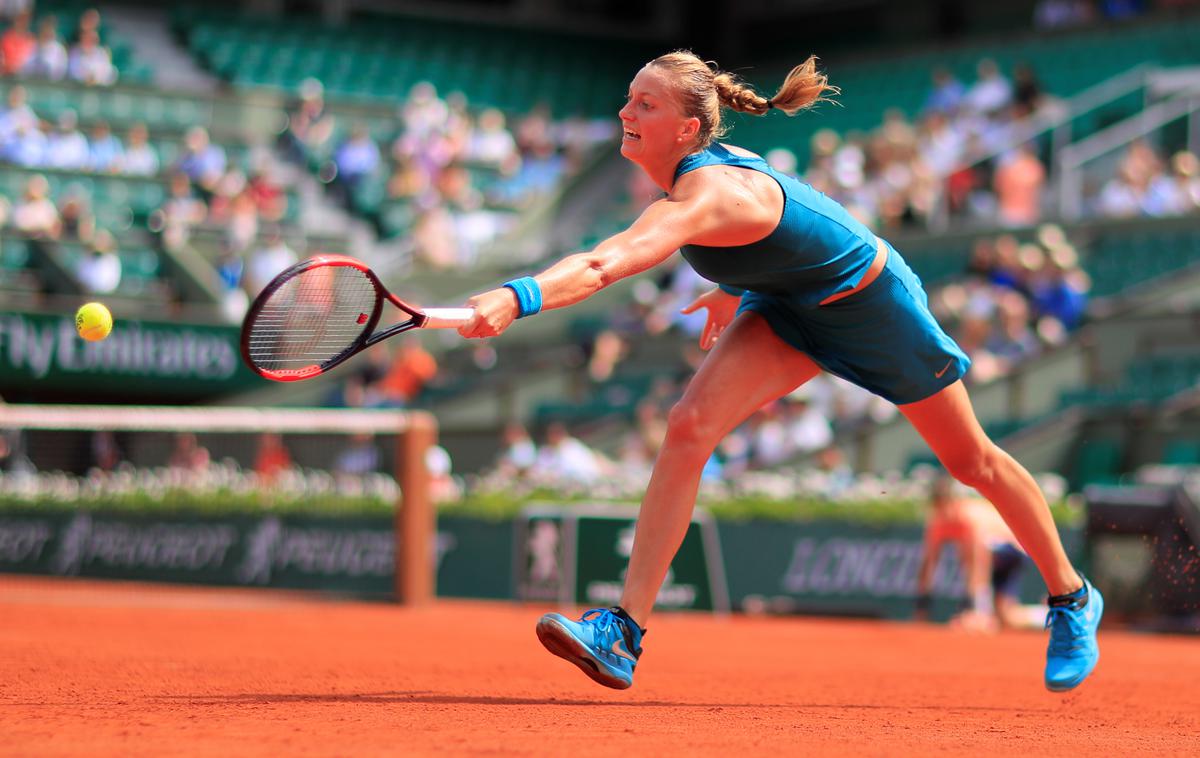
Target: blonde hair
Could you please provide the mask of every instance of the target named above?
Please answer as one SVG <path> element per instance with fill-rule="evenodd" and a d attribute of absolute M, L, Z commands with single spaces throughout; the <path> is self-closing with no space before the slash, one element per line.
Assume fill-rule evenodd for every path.
<path fill-rule="evenodd" d="M 720 71 L 714 62 L 705 62 L 689 50 L 677 50 L 654 59 L 647 65 L 662 69 L 670 74 L 684 112 L 687 116 L 699 118 L 698 140 L 701 147 L 706 147 L 726 133 L 721 117 L 721 108 L 725 107 L 740 112 L 763 115 L 772 109 L 778 109 L 791 116 L 819 101 L 828 101 L 824 93 L 839 94 L 839 89 L 828 84 L 827 76 L 817 70 L 815 55 L 792 69 L 775 95 L 767 100 L 731 73 Z"/>

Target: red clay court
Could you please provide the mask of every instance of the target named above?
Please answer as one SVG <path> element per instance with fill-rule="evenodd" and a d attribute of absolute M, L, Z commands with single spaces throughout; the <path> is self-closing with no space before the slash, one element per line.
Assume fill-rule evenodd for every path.
<path fill-rule="evenodd" d="M 541 648 L 532 630 L 542 608 L 443 601 L 415 611 L 392 605 L 337 601 L 301 594 L 11 577 L 0 578 L 0 755 L 72 755 L 715 754 L 746 749 L 758 754 L 952 754 L 1065 755 L 1198 754 L 1200 748 L 1200 645 L 1193 639 L 1103 631 L 1099 671 L 1078 692 L 1061 696 L 1043 691 L 1040 679 L 1046 637 L 1032 632 L 978 637 L 939 626 L 806 619 L 660 615 L 654 619 L 635 687 L 625 692 L 604 690 Z"/>

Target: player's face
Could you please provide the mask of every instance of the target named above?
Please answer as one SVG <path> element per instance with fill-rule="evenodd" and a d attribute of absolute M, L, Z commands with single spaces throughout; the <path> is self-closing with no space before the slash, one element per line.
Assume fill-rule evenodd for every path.
<path fill-rule="evenodd" d="M 631 82 L 625 106 L 619 112 L 623 130 L 621 149 L 622 156 L 642 164 L 651 156 L 660 156 L 676 149 L 681 145 L 688 120 L 682 112 L 667 78 L 659 69 L 648 66 L 643 68 Z"/>

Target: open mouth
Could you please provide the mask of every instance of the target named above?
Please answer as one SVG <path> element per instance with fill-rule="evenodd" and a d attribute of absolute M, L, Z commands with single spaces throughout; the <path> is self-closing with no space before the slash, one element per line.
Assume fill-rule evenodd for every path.
<path fill-rule="evenodd" d="M 623 139 L 633 141 L 640 140 L 640 135 L 637 133 L 629 129 L 625 129 L 623 135 Z"/>

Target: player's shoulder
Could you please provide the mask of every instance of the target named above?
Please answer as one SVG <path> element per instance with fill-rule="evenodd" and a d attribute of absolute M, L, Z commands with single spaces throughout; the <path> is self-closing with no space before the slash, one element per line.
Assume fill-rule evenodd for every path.
<path fill-rule="evenodd" d="M 734 155 L 740 157 L 764 160 L 762 156 L 742 147 L 726 143 L 718 143 L 719 146 Z"/>

